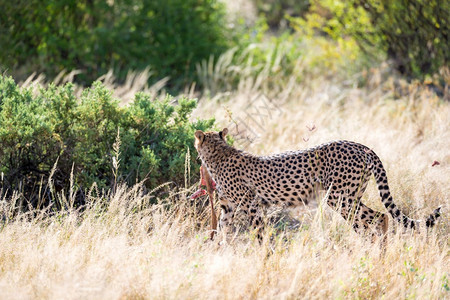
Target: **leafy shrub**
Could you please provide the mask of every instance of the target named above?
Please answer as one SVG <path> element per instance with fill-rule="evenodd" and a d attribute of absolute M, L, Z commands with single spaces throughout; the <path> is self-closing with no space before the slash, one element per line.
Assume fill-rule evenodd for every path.
<path fill-rule="evenodd" d="M 305 61 L 308 67 L 306 71 L 314 76 L 332 75 L 341 74 L 345 77 L 359 72 L 366 67 L 372 64 L 374 60 L 373 57 L 369 57 L 363 53 L 354 39 L 344 35 L 338 30 L 329 30 L 326 18 L 317 13 L 313 13 L 316 6 L 312 6 L 310 13 L 301 18 L 288 17 L 291 26 L 304 41 Z M 380 52 L 376 52 L 377 59 L 380 55 Z"/>
<path fill-rule="evenodd" d="M 249 86 L 250 80 L 253 80 L 252 87 L 255 90 L 259 90 L 266 94 L 276 95 L 277 92 L 284 87 L 289 78 L 295 73 L 295 69 L 298 65 L 299 59 L 304 54 L 304 50 L 301 37 L 286 31 L 279 35 L 270 36 L 267 32 L 269 27 L 264 17 L 259 17 L 256 24 L 249 28 L 244 26 L 238 27 L 236 31 L 239 33 L 239 47 L 235 47 L 229 50 L 214 60 L 212 59 L 197 64 L 197 73 L 200 84 L 206 92 L 215 95 L 218 93 Z"/>
<path fill-rule="evenodd" d="M 80 69 L 83 73 L 78 77 L 83 83 L 89 83 L 113 68 L 122 79 L 128 70 L 141 70 L 150 66 L 153 76 L 158 79 L 169 76 L 181 84 L 193 79 L 195 63 L 225 51 L 228 45 L 227 38 L 229 33 L 224 18 L 225 14 L 223 5 L 218 0 L 121 0 L 111 1 L 95 0 L 91 1 L 65 0 L 31 0 L 18 2 L 2 1 L 0 13 L 0 27 L 2 31 L 0 38 L 0 66 L 11 69 L 25 67 L 27 72 L 35 71 L 54 76 L 64 69 L 69 70 Z"/>
<path fill-rule="evenodd" d="M 19 190 L 34 205 L 43 197 L 49 200 L 51 195 L 42 195 L 42 186 L 47 186 L 47 180 L 51 177 L 56 190 L 69 189 L 71 173 L 73 172 L 74 183 L 80 192 L 89 187 L 95 182 L 99 188 L 107 188 L 113 186 L 116 179 L 130 183 L 147 179 L 146 184 L 149 189 L 169 181 L 180 186 L 184 185 L 186 158 L 188 163 L 192 170 L 199 170 L 193 145 L 193 134 L 196 129 L 207 130 L 213 126 L 214 120 L 199 120 L 192 122 L 188 119 L 196 104 L 196 100 L 180 99 L 177 104 L 173 105 L 170 97 L 156 101 L 151 101 L 149 96 L 141 93 L 136 95 L 134 102 L 127 107 L 120 107 L 118 101 L 114 100 L 108 90 L 97 81 L 92 87 L 85 90 L 79 99 L 74 95 L 72 83 L 59 87 L 52 85 L 45 89 L 41 88 L 35 96 L 31 90 L 19 88 L 11 78 L 0 76 L 0 171 L 3 175 L 0 181 L 0 192 Z M 118 174 L 114 174 L 114 159 L 121 161 L 118 165 Z M 118 134 L 121 142 L 120 148 L 116 143 Z M 185 158 L 188 151 L 192 156 Z"/>
<path fill-rule="evenodd" d="M 263 14 L 265 17 L 269 26 L 272 27 L 276 27 L 280 26 L 280 23 L 285 19 L 285 15 L 296 17 L 301 16 L 308 11 L 309 4 L 310 0 L 259 0 L 253 0 L 259 14 Z"/>
<path fill-rule="evenodd" d="M 327 0 L 317 0 L 312 2 L 309 14 L 303 19 L 296 19 L 298 27 L 305 31 L 313 29 L 337 39 L 351 38 L 365 54 L 375 54 L 381 50 L 394 62 L 394 66 L 399 72 L 408 76 L 421 78 L 438 72 L 441 67 L 448 65 L 450 59 L 449 40 L 450 25 L 449 21 L 450 5 L 448 1 L 401 0 L 387 1 L 365 0 L 337 1 Z"/>

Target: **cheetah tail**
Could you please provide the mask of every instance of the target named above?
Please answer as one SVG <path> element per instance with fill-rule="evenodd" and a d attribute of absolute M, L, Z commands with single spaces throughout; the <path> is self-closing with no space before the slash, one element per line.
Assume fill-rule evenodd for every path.
<path fill-rule="evenodd" d="M 395 220 L 400 223 L 406 228 L 419 228 L 420 221 L 408 217 L 402 212 L 400 210 L 394 202 L 389 189 L 387 177 L 386 172 L 379 157 L 375 154 L 373 156 L 373 160 L 372 171 L 376 180 L 377 187 L 383 204 L 388 211 Z M 436 220 L 440 215 L 441 206 L 439 207 L 426 219 L 425 223 L 427 227 L 434 227 Z"/>

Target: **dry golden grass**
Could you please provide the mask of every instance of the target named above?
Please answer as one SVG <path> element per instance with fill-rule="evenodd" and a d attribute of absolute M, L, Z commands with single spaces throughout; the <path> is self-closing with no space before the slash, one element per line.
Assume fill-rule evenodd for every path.
<path fill-rule="evenodd" d="M 448 204 L 450 169 L 450 104 L 414 85 L 398 97 L 388 80 L 380 81 L 381 70 L 373 70 L 364 89 L 354 87 L 353 83 L 339 84 L 324 78 L 311 79 L 305 84 L 287 83 L 276 99 L 275 92 L 266 94 L 280 108 L 260 111 L 263 124 L 252 123 L 256 106 L 261 106 L 261 99 L 248 102 L 254 91 L 243 84 L 238 90 L 216 96 L 214 100 L 201 99 L 196 116 L 216 116 L 222 126 L 234 127 L 229 117 L 247 124 L 260 136 L 247 149 L 258 154 L 305 148 L 334 139 L 349 139 L 369 145 L 381 158 L 386 168 L 395 202 L 413 217 L 423 218 L 439 205 L 444 205 L 444 212 L 436 227 L 427 234 L 397 231 L 389 235 L 386 249 L 354 233 L 341 217 L 323 205 L 296 215 L 302 221 L 299 226 L 276 231 L 269 226 L 265 241 L 261 246 L 249 232 L 237 234 L 225 245 L 209 241 L 207 206 L 202 210 L 179 195 L 173 195 L 165 202 L 158 205 L 149 205 L 149 195 L 143 196 L 138 185 L 131 188 L 120 187 L 115 194 L 102 199 L 91 199 L 91 204 L 84 212 L 70 211 L 54 215 L 42 213 L 34 219 L 25 214 L 9 220 L 10 205 L 3 201 L 1 206 L 0 255 L 0 296 L 6 299 L 112 299 L 125 298 L 172 299 L 291 299 L 295 298 L 318 299 L 342 298 L 357 299 L 383 298 L 388 299 L 448 299 L 450 286 Z M 373 181 L 363 199 L 368 205 L 383 210 Z M 257 90 L 264 90 L 264 81 Z M 441 164 L 432 167 L 435 160 Z"/>
<path fill-rule="evenodd" d="M 379 247 L 358 236 L 333 213 L 325 209 L 312 213 L 312 221 L 304 224 L 301 230 L 289 230 L 260 245 L 248 234 L 240 234 L 227 245 L 218 246 L 217 242 L 207 242 L 207 216 L 195 214 L 195 209 L 187 202 L 171 199 L 172 209 L 164 209 L 163 205 L 148 206 L 148 197 L 140 196 L 138 185 L 133 189 L 119 188 L 108 204 L 95 204 L 82 214 L 73 211 L 51 217 L 46 215 L 30 221 L 24 216 L 4 225 L 0 235 L 0 284 L 2 298 L 105 299 L 130 298 L 172 299 L 299 298 L 392 298 L 442 299 L 448 295 L 448 244 L 446 232 L 449 226 L 446 222 L 428 235 L 392 234 L 384 253 Z"/>

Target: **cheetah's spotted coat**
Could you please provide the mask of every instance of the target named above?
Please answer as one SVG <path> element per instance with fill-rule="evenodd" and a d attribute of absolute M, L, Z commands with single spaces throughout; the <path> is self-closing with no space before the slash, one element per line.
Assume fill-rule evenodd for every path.
<path fill-rule="evenodd" d="M 237 207 L 249 216 L 253 226 L 259 228 L 262 224 L 260 207 L 272 204 L 294 207 L 312 200 L 319 189 L 330 190 L 326 204 L 340 212 L 345 219 L 353 218 L 353 228 L 358 232 L 372 228 L 378 233 L 386 233 L 388 218 L 386 214 L 377 212 L 366 206 L 360 201 L 368 183 L 370 176 L 374 175 L 382 202 L 394 219 L 401 223 L 407 228 L 416 228 L 419 222 L 410 218 L 403 214 L 394 203 L 389 190 L 386 172 L 378 156 L 370 149 L 363 145 L 348 141 L 339 141 L 331 142 L 306 150 L 287 152 L 269 156 L 256 156 L 237 149 L 227 144 L 224 138 L 228 131 L 224 129 L 221 133 L 196 131 L 195 136 L 195 146 L 203 163 L 207 168 L 216 183 L 221 207 L 221 213 L 219 227 L 226 230 L 232 219 Z M 426 227 L 432 227 L 440 213 L 438 208 L 426 219 Z"/>

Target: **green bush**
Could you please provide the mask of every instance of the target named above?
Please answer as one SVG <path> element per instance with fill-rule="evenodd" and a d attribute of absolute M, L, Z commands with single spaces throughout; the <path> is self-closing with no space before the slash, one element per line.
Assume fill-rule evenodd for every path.
<path fill-rule="evenodd" d="M 231 49 L 214 60 L 212 59 L 203 62 L 197 65 L 198 81 L 206 95 L 214 95 L 235 89 L 242 88 L 242 82 L 247 81 L 251 78 L 255 79 L 253 87 L 268 96 L 269 94 L 273 96 L 282 89 L 292 76 L 299 76 L 294 72 L 298 64 L 299 60 L 304 54 L 304 49 L 302 44 L 302 40 L 299 36 L 286 31 L 278 35 L 271 35 L 267 32 L 269 27 L 264 17 L 260 17 L 253 26 L 248 27 L 244 24 L 239 24 L 236 28 L 237 36 L 239 36 L 239 46 Z"/>
<path fill-rule="evenodd" d="M 16 68 L 25 68 L 25 73 L 42 72 L 52 77 L 64 69 L 70 71 L 79 68 L 83 73 L 76 78 L 82 83 L 89 84 L 111 68 L 122 79 L 128 70 L 140 70 L 150 67 L 155 80 L 167 76 L 172 78 L 172 84 L 181 86 L 192 80 L 196 63 L 213 55 L 218 55 L 227 49 L 229 32 L 225 23 L 225 13 L 223 5 L 217 0 L 127 0 L 106 1 L 100 0 L 44 0 L 14 1 L 0 0 L 1 5 L 0 16 L 0 67 L 7 68 L 16 72 Z"/>
<path fill-rule="evenodd" d="M 279 27 L 281 22 L 284 20 L 286 15 L 293 17 L 297 17 L 301 16 L 308 11 L 309 4 L 310 0 L 253 0 L 255 6 L 259 14 L 263 14 L 265 17 L 269 26 L 273 28 Z"/>
<path fill-rule="evenodd" d="M 393 63 L 395 68 L 404 75 L 423 79 L 428 75 L 435 74 L 443 67 L 448 65 L 450 60 L 449 36 L 450 30 L 450 2 L 446 1 L 404 0 L 383 1 L 371 0 L 351 0 L 347 1 L 325 0 L 311 1 L 311 9 L 304 19 L 298 19 L 293 22 L 301 31 L 315 29 L 320 33 L 326 34 L 336 39 L 352 39 L 362 51 L 373 56 L 381 50 Z"/>
<path fill-rule="evenodd" d="M 52 195 L 42 195 L 42 187 L 47 186 L 47 180 L 51 177 L 56 191 L 69 189 L 72 171 L 75 186 L 81 192 L 95 183 L 101 188 L 112 188 L 117 180 L 131 184 L 146 179 L 147 188 L 152 188 L 169 181 L 179 186 L 184 186 L 186 157 L 187 153 L 191 154 L 187 161 L 191 170 L 198 170 L 199 166 L 193 145 L 193 135 L 196 129 L 207 130 L 213 126 L 214 120 L 199 120 L 192 122 L 188 119 L 196 104 L 196 100 L 180 99 L 174 106 L 170 97 L 156 101 L 151 101 L 149 96 L 143 93 L 137 94 L 133 103 L 126 107 L 121 107 L 106 88 L 97 82 L 83 92 L 79 99 L 74 95 L 72 83 L 59 87 L 52 85 L 33 94 L 31 90 L 18 87 L 12 78 L 0 76 L 0 171 L 3 175 L 0 180 L 0 191 L 6 192 L 19 191 L 35 206 L 38 200 L 43 197 L 49 201 Z M 114 168 L 114 159 L 118 164 L 118 173 Z M 116 144 L 118 134 L 120 139 L 120 146 Z M 56 163 L 56 170 L 52 170 Z"/>
<path fill-rule="evenodd" d="M 379 40 L 382 48 L 393 61 L 397 69 L 403 74 L 418 77 L 437 73 L 441 67 L 448 65 L 450 61 L 450 41 L 449 37 L 450 31 L 450 5 L 449 1 L 425 0 L 399 0 L 393 1 L 355 1 L 356 5 L 363 8 L 369 16 L 373 27 L 374 37 L 364 37 L 362 31 L 355 31 L 352 36 L 364 47 L 369 47 L 371 42 Z"/>

